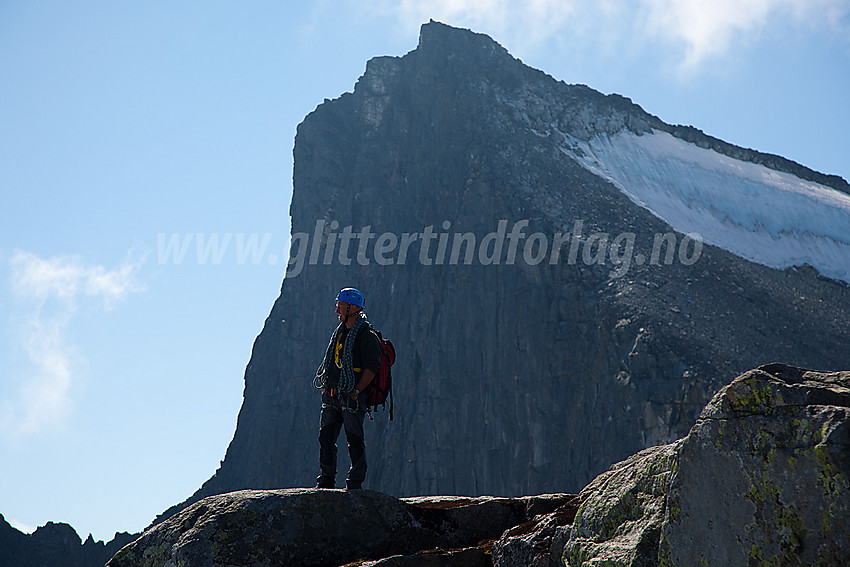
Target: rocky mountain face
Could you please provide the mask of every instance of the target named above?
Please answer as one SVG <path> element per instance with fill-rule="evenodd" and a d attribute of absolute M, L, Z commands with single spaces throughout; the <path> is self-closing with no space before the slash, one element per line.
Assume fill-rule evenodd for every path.
<path fill-rule="evenodd" d="M 67 524 L 49 522 L 28 535 L 21 532 L 13 527 L 0 515 L 0 565 L 11 567 L 41 567 L 52 566 L 73 567 L 101 567 L 121 548 L 134 540 L 138 536 L 125 533 L 116 533 L 115 537 L 108 544 L 101 541 L 95 542 L 90 534 L 84 543 L 74 529 Z"/>
<path fill-rule="evenodd" d="M 656 566 L 845 565 L 850 551 L 850 456 L 850 372 L 821 373 L 775 364 L 744 373 L 712 398 L 687 436 L 673 443 L 646 449 L 615 465 L 591 482 L 579 495 L 555 494 L 516 498 L 423 497 L 399 499 L 373 491 L 298 489 L 264 491 L 246 490 L 203 499 L 149 530 L 111 559 L 108 567 L 240 565 L 244 567 L 286 565 L 403 567 L 452 566 L 542 567 L 608 565 L 620 567 Z"/>
<path fill-rule="evenodd" d="M 395 422 L 379 412 L 366 428 L 369 469 L 365 487 L 396 496 L 449 494 L 506 496 L 577 491 L 614 463 L 644 448 L 684 437 L 713 393 L 742 371 L 776 360 L 815 369 L 850 369 L 850 288 L 805 267 L 777 271 L 681 235 L 565 153 L 564 136 L 581 140 L 627 131 L 637 134 L 662 130 L 697 143 L 846 189 L 846 183 L 784 160 L 719 142 L 691 128 L 669 126 L 622 97 L 560 82 L 519 62 L 488 37 L 432 22 L 423 26 L 418 48 L 402 57 L 373 58 L 352 92 L 322 103 L 298 128 L 295 149 L 291 266 L 246 368 L 244 398 L 235 435 L 218 472 L 188 501 L 165 513 L 161 519 L 206 496 L 238 490 L 313 486 L 317 472 L 319 396 L 310 383 L 336 322 L 333 301 L 339 288 L 353 285 L 364 292 L 369 320 L 396 344 Z M 341 437 L 339 486 L 348 467 Z"/>

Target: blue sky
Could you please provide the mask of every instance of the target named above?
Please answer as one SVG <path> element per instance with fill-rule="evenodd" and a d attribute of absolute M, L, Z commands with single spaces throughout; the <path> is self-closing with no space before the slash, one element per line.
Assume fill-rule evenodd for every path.
<path fill-rule="evenodd" d="M 280 289 L 288 246 L 293 138 L 297 124 L 322 101 L 351 90 L 370 57 L 403 54 L 416 47 L 419 25 L 431 18 L 491 35 L 517 57 L 559 79 L 625 95 L 666 122 L 692 125 L 729 142 L 786 157 L 820 171 L 850 178 L 847 137 L 850 126 L 850 0 L 728 0 L 706 3 L 695 0 L 533 0 L 322 1 L 313 3 L 192 1 L 181 2 L 7 1 L 0 3 L 0 318 L 0 514 L 26 531 L 50 521 L 69 522 L 83 538 L 110 539 L 115 531 L 140 531 L 160 512 L 191 494 L 214 472 L 232 436 L 241 402 L 243 373 L 254 341 Z M 266 249 L 252 256 L 251 240 Z M 209 240 L 218 237 L 218 257 Z M 336 319 L 328 308 L 329 331 Z"/>

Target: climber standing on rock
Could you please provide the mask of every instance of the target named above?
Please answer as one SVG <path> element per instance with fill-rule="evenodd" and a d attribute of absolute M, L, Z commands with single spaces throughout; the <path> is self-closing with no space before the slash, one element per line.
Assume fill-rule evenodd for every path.
<path fill-rule="evenodd" d="M 323 360 L 317 371 L 314 384 L 321 392 L 321 409 L 319 433 L 320 453 L 319 457 L 320 469 L 316 488 L 334 488 L 337 469 L 337 441 L 340 431 L 344 426 L 351 464 L 346 483 L 347 489 L 360 489 L 365 478 L 367 466 L 365 451 L 364 423 L 368 393 L 364 392 L 380 368 L 380 344 L 377 335 L 373 332 L 364 312 L 365 300 L 361 292 L 353 288 L 343 288 L 336 297 L 336 313 L 339 319 L 339 324 L 332 334 Z"/>

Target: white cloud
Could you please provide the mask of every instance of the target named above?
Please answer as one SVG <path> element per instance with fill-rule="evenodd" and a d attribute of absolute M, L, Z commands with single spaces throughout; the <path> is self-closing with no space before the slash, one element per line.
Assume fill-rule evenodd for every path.
<path fill-rule="evenodd" d="M 709 57 L 720 55 L 728 49 L 734 35 L 753 31 L 764 21 L 776 0 L 715 0 L 710 3 L 693 0 L 646 0 L 648 29 L 649 33 L 655 33 L 666 39 L 681 40 L 684 44 L 686 50 L 683 61 L 684 67 L 692 67 Z"/>
<path fill-rule="evenodd" d="M 776 18 L 789 18 L 794 25 L 837 27 L 844 15 L 850 11 L 850 0 L 714 0 L 709 3 L 702 0 L 642 0 L 647 11 L 646 20 L 649 33 L 668 40 L 681 41 L 685 49 L 681 59 L 682 67 L 690 70 L 708 59 L 727 54 L 739 42 L 747 37 L 756 36 Z"/>
<path fill-rule="evenodd" d="M 119 268 L 108 270 L 101 266 L 87 266 L 78 256 L 44 259 L 28 252 L 17 251 L 9 262 L 11 269 L 11 288 L 21 315 L 13 322 L 15 337 L 30 365 L 26 375 L 22 378 L 14 395 L 0 401 L 0 434 L 19 436 L 32 434 L 62 422 L 73 407 L 71 391 L 74 381 L 74 369 L 80 365 L 82 358 L 68 337 L 68 327 L 82 300 L 100 301 L 107 311 L 129 294 L 143 289 L 135 275 L 145 258 L 132 259 L 132 251 Z"/>
<path fill-rule="evenodd" d="M 78 294 L 102 297 L 107 308 L 111 308 L 115 301 L 120 299 L 128 292 L 139 289 L 132 276 L 140 264 L 126 261 L 120 268 L 110 271 L 101 266 L 85 266 L 80 258 L 74 256 L 46 260 L 28 252 L 18 251 L 13 256 L 10 262 L 13 271 L 12 276 L 13 291 L 20 296 L 32 298 L 43 302 L 52 296 L 72 302 Z"/>

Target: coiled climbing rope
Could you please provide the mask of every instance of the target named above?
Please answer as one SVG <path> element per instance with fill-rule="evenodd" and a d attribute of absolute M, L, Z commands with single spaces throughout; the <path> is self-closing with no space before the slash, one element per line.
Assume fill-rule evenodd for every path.
<path fill-rule="evenodd" d="M 364 313 L 360 313 L 357 320 L 346 336 L 340 357 L 340 376 L 338 388 L 342 396 L 347 396 L 355 388 L 355 376 L 353 366 L 353 348 L 356 337 L 361 328 L 369 324 Z M 314 388 L 320 389 L 327 386 L 327 369 L 334 356 L 333 352 L 340 333 L 345 326 L 341 323 L 332 335 L 324 358 L 317 370 L 313 383 Z"/>

